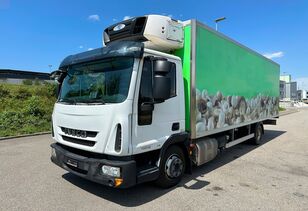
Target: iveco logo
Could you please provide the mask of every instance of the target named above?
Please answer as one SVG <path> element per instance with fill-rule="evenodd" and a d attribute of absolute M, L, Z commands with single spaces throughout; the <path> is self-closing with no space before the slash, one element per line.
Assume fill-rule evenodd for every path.
<path fill-rule="evenodd" d="M 118 31 L 124 28 L 125 28 L 125 24 L 119 24 L 113 28 L 113 31 Z"/>
<path fill-rule="evenodd" d="M 78 137 L 85 138 L 87 137 L 87 133 L 86 131 L 78 130 L 67 128 L 65 128 L 64 131 L 65 134 Z"/>

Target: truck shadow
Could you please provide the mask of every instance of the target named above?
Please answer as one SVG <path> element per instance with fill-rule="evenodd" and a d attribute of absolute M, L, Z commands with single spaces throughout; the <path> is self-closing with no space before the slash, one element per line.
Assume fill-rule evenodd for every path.
<path fill-rule="evenodd" d="M 141 184 L 131 188 L 127 189 L 115 189 L 104 186 L 81 178 L 73 174 L 69 173 L 64 174 L 62 177 L 69 182 L 78 187 L 86 191 L 104 199 L 120 205 L 126 207 L 135 207 L 149 202 L 156 199 L 173 190 L 177 188 L 181 187 L 192 190 L 201 189 L 205 187 L 211 183 L 206 180 L 206 174 L 219 168 L 227 164 L 257 148 L 268 143 L 270 141 L 286 132 L 287 131 L 266 130 L 263 139 L 263 144 L 258 146 L 250 145 L 245 143 L 237 145 L 224 151 L 212 161 L 204 165 L 199 167 L 195 167 L 190 175 L 188 174 L 185 175 L 181 183 L 175 187 L 168 189 L 162 189 L 150 183 Z"/>

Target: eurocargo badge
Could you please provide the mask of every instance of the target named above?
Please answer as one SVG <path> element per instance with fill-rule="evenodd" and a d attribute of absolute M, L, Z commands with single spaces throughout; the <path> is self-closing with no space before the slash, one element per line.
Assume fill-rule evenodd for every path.
<path fill-rule="evenodd" d="M 113 31 L 118 31 L 123 29 L 124 27 L 125 29 L 125 24 L 119 24 L 113 28 Z"/>

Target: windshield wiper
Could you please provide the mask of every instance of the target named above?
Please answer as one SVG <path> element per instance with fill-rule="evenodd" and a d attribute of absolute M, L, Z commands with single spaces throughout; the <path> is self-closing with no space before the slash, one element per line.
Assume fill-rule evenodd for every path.
<path fill-rule="evenodd" d="M 101 99 L 86 99 L 88 100 L 83 100 L 77 103 L 81 103 L 94 104 L 105 104 L 105 102 Z"/>
<path fill-rule="evenodd" d="M 77 102 L 76 99 L 60 99 L 59 102 L 64 103 L 75 105 L 76 105 Z"/>

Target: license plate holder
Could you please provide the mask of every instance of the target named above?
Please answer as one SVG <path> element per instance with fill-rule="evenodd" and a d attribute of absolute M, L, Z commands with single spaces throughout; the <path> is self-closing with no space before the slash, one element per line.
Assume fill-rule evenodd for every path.
<path fill-rule="evenodd" d="M 69 158 L 67 158 L 66 164 L 77 168 L 78 166 L 78 162 L 76 160 Z"/>

